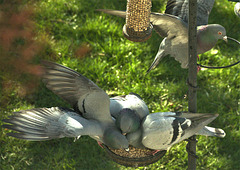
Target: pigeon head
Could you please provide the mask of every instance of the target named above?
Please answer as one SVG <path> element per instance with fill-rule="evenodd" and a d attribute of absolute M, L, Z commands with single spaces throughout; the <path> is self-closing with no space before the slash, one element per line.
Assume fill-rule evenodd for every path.
<path fill-rule="evenodd" d="M 127 108 L 125 108 L 121 110 L 118 117 L 116 119 L 116 125 L 120 130 L 121 128 L 122 133 L 128 133 L 136 131 L 140 126 L 140 122 L 141 122 L 140 118 L 136 113 L 134 110 Z"/>
<path fill-rule="evenodd" d="M 213 30 L 214 33 L 213 34 L 215 35 L 217 39 L 222 39 L 227 42 L 227 40 L 226 31 L 224 27 L 218 24 L 213 24 L 208 26 Z"/>
<path fill-rule="evenodd" d="M 198 54 L 201 54 L 207 51 L 208 51 L 213 48 L 219 39 L 222 39 L 227 42 L 227 40 L 226 31 L 224 27 L 218 24 L 211 24 L 207 25 L 203 25 L 198 27 L 198 31 L 197 36 L 198 46 L 197 51 L 198 49 Z"/>
<path fill-rule="evenodd" d="M 126 136 L 122 135 L 119 131 L 114 128 L 110 128 L 106 129 L 103 135 L 103 143 L 109 147 L 115 149 L 127 149 L 129 146 L 128 140 L 127 140 Z"/>
<path fill-rule="evenodd" d="M 223 39 L 225 41 L 227 40 L 226 31 L 224 27 L 218 24 L 210 24 L 204 27 L 206 27 L 206 35 L 210 37 L 207 40 L 217 41 L 219 39 Z"/>

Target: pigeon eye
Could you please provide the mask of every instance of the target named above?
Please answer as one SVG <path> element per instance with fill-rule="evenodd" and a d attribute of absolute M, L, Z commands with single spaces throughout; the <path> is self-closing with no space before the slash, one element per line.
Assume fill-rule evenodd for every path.
<path fill-rule="evenodd" d="M 219 31 L 218 34 L 221 35 L 222 35 L 222 32 Z"/>

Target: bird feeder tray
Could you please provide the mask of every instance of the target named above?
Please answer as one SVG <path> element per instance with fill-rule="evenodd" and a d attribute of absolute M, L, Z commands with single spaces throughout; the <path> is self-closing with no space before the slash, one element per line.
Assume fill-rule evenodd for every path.
<path fill-rule="evenodd" d="M 127 37 L 127 39 L 132 41 L 135 42 L 141 42 L 146 41 L 151 37 L 152 33 L 153 26 L 152 28 L 151 24 L 146 30 L 142 31 L 135 31 L 134 28 L 130 28 L 125 25 L 124 25 L 123 29 L 123 33 L 126 39 Z"/>
<path fill-rule="evenodd" d="M 127 167 L 135 167 L 146 166 L 153 163 L 157 162 L 160 159 L 166 154 L 166 150 L 160 151 L 154 154 L 153 155 L 154 150 L 149 149 L 145 148 L 146 149 L 141 149 L 130 146 L 129 147 L 129 151 L 127 151 L 123 149 L 112 149 L 104 145 L 103 146 L 104 148 L 110 158 L 115 162 L 121 165 L 123 165 Z"/>

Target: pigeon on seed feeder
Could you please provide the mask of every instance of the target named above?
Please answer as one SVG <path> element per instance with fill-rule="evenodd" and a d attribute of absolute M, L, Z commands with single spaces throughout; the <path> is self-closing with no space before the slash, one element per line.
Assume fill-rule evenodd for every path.
<path fill-rule="evenodd" d="M 216 115 L 202 115 L 194 114 L 196 121 L 191 117 L 184 115 L 182 116 L 178 113 L 160 113 L 150 114 L 147 105 L 138 94 L 132 93 L 127 95 L 114 97 L 109 99 L 108 95 L 94 83 L 82 75 L 71 69 L 55 63 L 44 61 L 43 65 L 46 71 L 43 76 L 43 80 L 47 87 L 59 96 L 68 102 L 73 106 L 74 110 L 56 107 L 25 110 L 18 112 L 3 121 L 7 123 L 2 126 L 19 133 L 8 133 L 8 135 L 14 137 L 22 139 L 37 141 L 47 140 L 66 137 L 79 137 L 83 135 L 87 135 L 99 142 L 105 144 L 102 145 L 114 161 L 125 166 L 141 166 L 150 164 L 159 160 L 166 152 L 166 150 L 174 144 L 180 142 L 188 136 L 195 134 L 202 134 L 210 136 L 216 136 L 220 137 L 225 135 L 224 131 L 205 126 L 214 119 L 216 118 Z M 170 143 L 166 143 L 166 147 L 158 147 L 164 144 L 158 138 L 164 135 L 164 139 L 174 141 Z M 150 141 L 154 142 L 154 145 L 150 144 Z M 154 137 L 155 131 L 158 134 Z"/>
<path fill-rule="evenodd" d="M 140 115 L 141 118 L 150 113 L 146 104 L 139 95 L 132 93 L 122 96 L 118 96 L 111 98 L 105 92 L 89 79 L 69 68 L 63 66 L 59 64 L 47 61 L 43 61 L 42 63 L 45 69 L 45 72 L 43 76 L 43 81 L 48 89 L 52 90 L 57 95 L 71 104 L 74 110 L 56 107 L 25 110 L 19 112 L 5 120 L 6 123 L 10 123 L 12 125 L 7 124 L 3 126 L 21 133 L 9 133 L 8 135 L 18 138 L 35 141 L 48 140 L 56 138 L 71 137 L 79 137 L 83 135 L 87 135 L 98 141 L 112 148 L 117 149 L 123 148 L 124 149 L 128 149 L 128 142 L 125 136 L 121 134 L 121 131 L 115 125 L 115 120 L 116 118 L 123 108 L 129 108 Z"/>
<path fill-rule="evenodd" d="M 165 14 L 157 13 L 151 13 L 150 18 L 150 22 L 153 26 L 154 30 L 162 37 L 164 38 L 160 45 L 158 52 L 153 62 L 150 67 L 147 71 L 147 73 L 156 67 L 161 59 L 166 56 L 169 55 L 175 58 L 180 63 L 182 68 L 188 68 L 188 0 L 169 0 L 167 3 Z M 214 3 L 214 0 L 198 0 L 197 23 L 197 53 L 201 54 L 213 48 L 219 39 L 224 39 L 222 40 L 227 41 L 226 31 L 224 27 L 218 24 L 208 24 L 208 18 Z M 100 11 L 125 18 L 126 16 L 125 12 L 116 10 L 99 9 L 96 11 Z"/>
<path fill-rule="evenodd" d="M 138 114 L 138 113 L 128 108 L 126 108 L 121 110 L 116 120 L 116 125 L 122 132 L 127 137 L 129 144 L 129 150 L 130 151 L 126 152 L 121 149 L 117 149 L 105 148 L 111 156 L 114 161 L 127 166 L 145 166 L 155 162 L 159 159 L 165 155 L 166 151 L 170 149 L 173 145 L 177 144 L 186 139 L 194 135 L 214 136 L 222 138 L 226 135 L 223 129 L 205 126 L 214 120 L 218 115 L 216 114 L 187 113 L 175 112 L 161 112 L 149 114 L 142 118 Z"/>
<path fill-rule="evenodd" d="M 210 127 L 206 125 L 213 121 L 218 115 L 216 114 L 187 113 L 179 112 L 159 112 L 150 114 L 141 119 L 136 116 L 130 116 L 137 113 L 132 112 L 128 108 L 123 116 L 119 116 L 116 120 L 116 122 L 121 122 L 116 125 L 123 131 L 125 129 L 133 129 L 126 134 L 129 144 L 137 148 L 147 148 L 155 150 L 165 150 L 170 149 L 173 145 L 178 143 L 194 135 L 198 135 L 213 136 L 222 138 L 225 137 L 225 133 L 222 129 Z M 125 126 L 119 126 L 119 124 L 125 124 Z M 138 129 L 136 130 L 137 125 Z"/>
<path fill-rule="evenodd" d="M 110 100 L 108 94 L 90 80 L 73 70 L 56 63 L 44 61 L 43 64 L 45 69 L 45 73 L 43 76 L 43 80 L 47 87 L 59 96 L 71 104 L 75 110 L 63 109 L 57 107 L 51 108 L 30 109 L 30 110 L 21 111 L 12 116 L 9 120 L 4 121 L 13 125 L 4 125 L 4 127 L 20 132 L 21 133 L 10 133 L 9 135 L 11 136 L 28 140 L 35 140 L 39 141 L 65 137 L 79 137 L 83 135 L 88 135 L 99 142 L 116 149 L 122 148 L 127 150 L 128 146 L 128 142 L 126 138 L 115 125 L 115 123 L 110 113 Z"/>

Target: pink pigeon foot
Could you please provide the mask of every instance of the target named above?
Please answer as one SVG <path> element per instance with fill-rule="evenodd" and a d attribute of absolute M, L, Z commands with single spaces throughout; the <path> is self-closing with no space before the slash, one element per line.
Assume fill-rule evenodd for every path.
<path fill-rule="evenodd" d="M 201 67 L 199 66 L 197 66 L 197 74 L 201 69 Z"/>
<path fill-rule="evenodd" d="M 160 151 L 162 150 L 153 150 L 151 153 L 153 156 Z"/>
<path fill-rule="evenodd" d="M 197 66 L 197 74 L 201 69 L 201 67 L 199 66 Z M 199 55 L 197 55 L 197 59 L 199 62 Z"/>
<path fill-rule="evenodd" d="M 103 144 L 99 141 L 97 141 L 98 145 L 102 148 L 105 148 L 101 145 Z"/>

